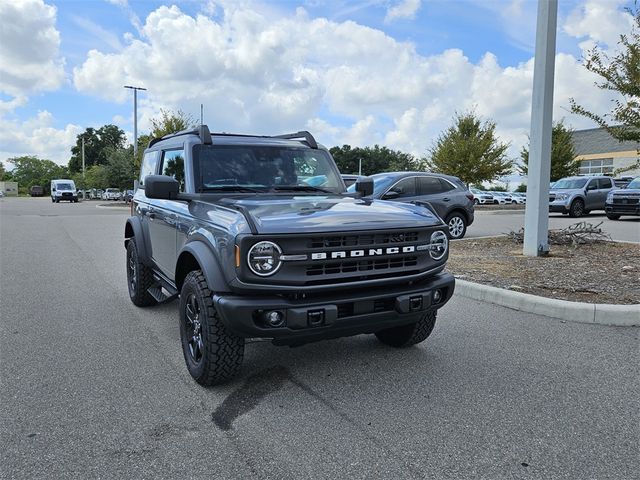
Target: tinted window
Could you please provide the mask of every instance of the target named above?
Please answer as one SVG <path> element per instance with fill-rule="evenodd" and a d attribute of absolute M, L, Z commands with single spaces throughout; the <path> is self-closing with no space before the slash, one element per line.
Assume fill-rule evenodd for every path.
<path fill-rule="evenodd" d="M 439 178 L 435 177 L 419 177 L 418 180 L 419 191 L 421 195 L 435 194 L 440 193 L 443 191 L 441 183 Z"/>
<path fill-rule="evenodd" d="M 198 144 L 193 147 L 195 177 L 198 191 L 213 191 L 232 188 L 233 186 L 256 189 L 267 189 L 272 188 L 284 190 L 288 187 L 295 189 L 314 187 L 337 193 L 342 192 L 344 187 L 333 166 L 334 165 L 326 151 L 304 148 L 265 146 L 205 145 Z"/>
<path fill-rule="evenodd" d="M 430 194 L 434 194 L 446 192 L 454 189 L 455 187 L 445 180 L 437 177 L 418 177 L 418 190 L 421 195 Z"/>
<path fill-rule="evenodd" d="M 162 175 L 170 176 L 177 180 L 179 184 L 180 192 L 185 192 L 184 156 L 184 149 L 179 150 L 173 150 L 164 152 L 161 170 Z"/>
<path fill-rule="evenodd" d="M 389 191 L 399 193 L 397 198 L 410 197 L 416 195 L 416 186 L 415 177 L 409 177 L 401 180 L 394 185 Z"/>
<path fill-rule="evenodd" d="M 608 179 L 599 179 L 599 189 L 607 189 L 612 187 L 611 180 L 611 179 L 606 178 Z"/>
<path fill-rule="evenodd" d="M 141 171 L 139 181 L 139 186 L 144 186 L 144 180 L 146 176 L 156 174 L 156 170 L 158 161 L 158 152 L 148 152 L 144 155 L 141 167 Z"/>
<path fill-rule="evenodd" d="M 597 189 L 598 187 L 598 180 L 596 179 L 592 179 L 587 185 L 587 190 Z"/>

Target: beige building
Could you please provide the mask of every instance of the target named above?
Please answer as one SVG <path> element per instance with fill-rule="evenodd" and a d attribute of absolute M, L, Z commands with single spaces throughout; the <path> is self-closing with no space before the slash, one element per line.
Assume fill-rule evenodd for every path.
<path fill-rule="evenodd" d="M 4 181 L 0 182 L 0 190 L 3 191 L 6 196 L 17 196 L 18 194 L 18 183 L 16 182 L 7 181 Z"/>
<path fill-rule="evenodd" d="M 604 128 L 596 128 L 592 129 L 573 131 L 574 148 L 577 154 L 576 159 L 580 162 L 579 175 L 607 175 L 639 176 L 640 172 L 638 168 L 618 174 L 617 170 L 628 167 L 637 163 L 639 156 L 638 151 L 640 144 L 633 142 L 620 142 L 613 138 Z"/>

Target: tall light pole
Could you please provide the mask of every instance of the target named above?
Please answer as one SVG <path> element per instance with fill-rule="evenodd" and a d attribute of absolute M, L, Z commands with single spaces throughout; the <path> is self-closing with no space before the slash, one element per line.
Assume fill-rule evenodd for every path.
<path fill-rule="evenodd" d="M 553 97 L 556 38 L 558 0 L 538 0 L 538 9 L 533 83 L 530 140 L 530 148 L 527 184 L 527 199 L 525 213 L 524 238 L 523 255 L 528 256 L 544 256 L 549 252 L 548 232 L 549 214 L 548 210 L 551 155 L 551 144 Z"/>
<path fill-rule="evenodd" d="M 134 149 L 134 158 L 137 157 L 137 147 L 138 149 L 137 140 L 138 136 L 137 135 L 137 94 L 138 90 L 146 91 L 147 89 L 142 87 L 130 86 L 123 86 L 125 88 L 133 90 L 134 96 L 134 145 L 133 143 Z"/>

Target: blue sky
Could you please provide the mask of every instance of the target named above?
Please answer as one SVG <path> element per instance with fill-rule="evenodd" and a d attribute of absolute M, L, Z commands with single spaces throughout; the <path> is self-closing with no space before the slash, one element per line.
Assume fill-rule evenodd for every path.
<path fill-rule="evenodd" d="M 377 143 L 423 156 L 456 112 L 471 110 L 496 122 L 501 139 L 511 144 L 510 154 L 515 157 L 527 138 L 537 2 L 524 0 L 374 0 L 352 1 L 310 0 L 292 1 L 217 0 L 153 1 L 117 0 L 0 0 L 0 15 L 9 26 L 0 32 L 0 117 L 4 127 L 0 137 L 0 160 L 31 153 L 66 165 L 75 136 L 86 128 L 113 123 L 132 135 L 132 99 L 124 84 L 145 85 L 139 104 L 139 132 L 144 133 L 161 108 L 183 111 L 198 118 L 200 102 L 205 105 L 205 121 L 213 130 L 271 134 L 309 128 L 325 145 L 372 145 Z M 608 110 L 612 97 L 592 87 L 594 79 L 581 64 L 582 54 L 596 43 L 606 50 L 614 47 L 619 35 L 631 26 L 630 16 L 623 10 L 633 2 L 619 0 L 565 0 L 559 2 L 555 106 L 553 115 L 578 129 L 592 126 L 587 120 L 568 114 L 569 96 L 601 113 Z"/>

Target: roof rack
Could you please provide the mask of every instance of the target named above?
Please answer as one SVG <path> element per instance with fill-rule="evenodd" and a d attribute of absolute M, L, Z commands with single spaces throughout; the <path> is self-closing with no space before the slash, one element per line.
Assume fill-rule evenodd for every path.
<path fill-rule="evenodd" d="M 287 134 L 277 135 L 272 138 L 293 139 L 297 139 L 304 138 L 312 149 L 318 149 L 318 145 L 315 139 L 311 133 L 307 131 L 299 131 L 299 132 Z"/>
<path fill-rule="evenodd" d="M 211 135 L 207 125 L 201 125 L 194 129 L 188 129 L 184 130 L 157 138 L 152 139 L 149 143 L 148 148 L 152 147 L 154 145 L 160 141 L 166 139 L 184 135 L 198 135 L 200 138 L 203 144 L 212 144 Z"/>
<path fill-rule="evenodd" d="M 212 144 L 211 135 L 207 125 L 201 125 L 194 129 L 189 129 L 166 135 L 162 137 L 153 139 L 149 142 L 148 149 L 162 140 L 184 135 L 197 135 L 200 137 L 202 144 Z M 235 136 L 265 138 L 294 139 L 304 139 L 311 149 L 318 149 L 318 145 L 315 139 L 311 133 L 307 131 L 300 131 L 295 133 L 285 134 L 270 136 L 247 135 L 241 134 L 217 133 L 215 135 Z"/>

